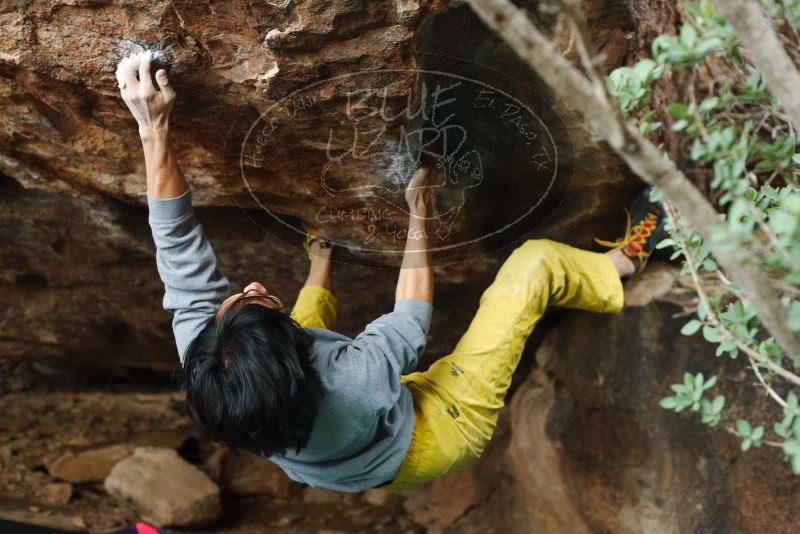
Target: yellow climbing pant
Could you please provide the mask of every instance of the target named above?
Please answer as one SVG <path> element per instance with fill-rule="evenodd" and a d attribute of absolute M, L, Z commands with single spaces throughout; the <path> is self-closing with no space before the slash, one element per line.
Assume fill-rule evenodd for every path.
<path fill-rule="evenodd" d="M 293 309 L 291 315 L 303 328 L 313 328 L 332 329 L 336 321 L 338 314 L 338 302 L 334 295 L 328 290 L 319 286 L 304 286 L 300 291 Z"/>
<path fill-rule="evenodd" d="M 384 487 L 393 490 L 405 490 L 458 470 L 481 455 L 492 436 L 514 371 L 518 365 L 526 340 L 549 305 L 598 312 L 619 312 L 623 305 L 623 290 L 617 271 L 608 255 L 585 251 L 547 240 L 530 240 L 516 249 L 501 267 L 493 283 L 482 295 L 478 312 L 452 353 L 438 360 L 427 371 L 411 373 L 400 378 L 413 394 L 415 424 L 408 452 L 394 480 Z M 315 296 L 304 299 L 301 317 L 322 316 L 305 310 L 305 306 L 317 303 L 328 305 L 330 297 Z"/>

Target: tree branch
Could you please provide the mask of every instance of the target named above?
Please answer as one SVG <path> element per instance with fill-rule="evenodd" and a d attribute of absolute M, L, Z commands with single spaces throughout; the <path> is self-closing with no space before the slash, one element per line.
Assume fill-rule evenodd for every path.
<path fill-rule="evenodd" d="M 526 13 L 507 0 L 467 0 L 472 8 L 485 23 L 499 34 L 523 60 L 527 62 L 552 89 L 571 107 L 581 112 L 591 129 L 608 143 L 613 149 L 643 181 L 658 188 L 681 211 L 692 230 L 698 233 L 710 247 L 719 264 L 723 266 L 742 290 L 764 326 L 773 336 L 796 366 L 800 366 L 800 334 L 789 331 L 787 310 L 780 305 L 780 293 L 763 277 L 757 258 L 728 249 L 711 240 L 712 231 L 718 229 L 727 230 L 720 222 L 719 216 L 711 205 L 668 157 L 622 118 L 614 104 L 597 93 L 589 80 L 560 53 L 553 44 L 529 19 Z"/>
<path fill-rule="evenodd" d="M 731 24 L 752 58 L 753 64 L 763 76 L 776 98 L 786 110 L 795 130 L 800 132 L 800 74 L 773 29 L 771 24 L 755 0 L 713 0 L 716 9 Z"/>

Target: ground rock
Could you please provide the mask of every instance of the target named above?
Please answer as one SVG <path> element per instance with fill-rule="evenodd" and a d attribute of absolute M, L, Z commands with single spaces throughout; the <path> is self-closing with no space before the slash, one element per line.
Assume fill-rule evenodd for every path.
<path fill-rule="evenodd" d="M 114 465 L 132 454 L 133 448 L 127 445 L 114 445 L 106 447 L 76 452 L 67 452 L 50 461 L 46 461 L 45 465 L 48 471 L 53 477 L 73 483 L 79 483 L 101 481 L 107 477 Z"/>
<path fill-rule="evenodd" d="M 251 453 L 244 452 L 236 454 L 230 454 L 223 469 L 222 480 L 223 488 L 234 493 L 246 495 L 254 495 L 265 494 L 283 498 L 288 497 L 294 484 L 277 465 Z"/>
<path fill-rule="evenodd" d="M 44 500 L 51 504 L 64 505 L 68 504 L 73 493 L 73 488 L 71 484 L 58 482 L 45 485 L 43 489 L 43 496 Z"/>
<path fill-rule="evenodd" d="M 219 488 L 201 471 L 185 461 L 172 449 L 142 447 L 135 449 L 132 456 L 117 464 L 106 479 L 104 484 L 106 491 L 119 500 L 132 503 L 143 519 L 157 526 L 187 526 L 213 523 L 220 516 L 221 510 Z"/>

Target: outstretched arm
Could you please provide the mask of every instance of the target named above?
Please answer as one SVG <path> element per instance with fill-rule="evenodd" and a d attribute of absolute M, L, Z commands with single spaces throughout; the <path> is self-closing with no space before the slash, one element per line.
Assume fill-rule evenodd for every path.
<path fill-rule="evenodd" d="M 157 250 L 156 257 L 158 272 L 165 287 L 164 308 L 173 313 L 173 329 L 180 359 L 182 364 L 186 348 L 213 316 L 229 292 L 229 281 L 218 271 L 214 252 L 194 214 L 191 202 L 191 192 L 169 142 L 169 117 L 175 97 L 175 93 L 164 70 L 158 71 L 156 78 L 161 90 L 154 88 L 150 73 L 150 57 L 139 53 L 124 59 L 118 67 L 117 74 L 123 99 L 137 121 L 145 157 L 149 221 Z"/>
<path fill-rule="evenodd" d="M 438 174 L 428 168 L 423 167 L 416 172 L 406 191 L 406 198 L 409 208 L 409 225 L 405 249 L 396 291 L 396 302 L 408 299 L 425 301 L 429 303 L 433 303 L 433 271 L 430 265 L 430 257 L 427 220 L 434 189 L 434 179 L 438 178 Z"/>
<path fill-rule="evenodd" d="M 394 310 L 372 322 L 354 341 L 349 350 L 360 361 L 369 360 L 373 362 L 373 368 L 386 370 L 374 374 L 388 386 L 379 390 L 384 392 L 378 395 L 378 410 L 383 410 L 394 403 L 400 394 L 400 375 L 407 374 L 413 371 L 425 347 L 432 312 L 433 290 L 433 273 L 430 260 L 427 220 L 433 194 L 441 175 L 423 167 L 414 176 L 407 189 L 406 196 L 410 211 L 409 230 L 401 269 L 397 284 Z"/>

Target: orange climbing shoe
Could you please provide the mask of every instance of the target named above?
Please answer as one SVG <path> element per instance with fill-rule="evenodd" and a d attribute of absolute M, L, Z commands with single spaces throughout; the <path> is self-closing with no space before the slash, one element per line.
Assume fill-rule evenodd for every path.
<path fill-rule="evenodd" d="M 650 200 L 651 187 L 647 187 L 636 197 L 630 211 L 626 210 L 627 222 L 624 235 L 613 242 L 595 239 L 596 243 L 610 248 L 610 252 L 619 250 L 634 263 L 636 273 L 642 270 L 651 254 L 662 237 L 664 228 L 665 212 L 663 205 L 659 202 L 654 202 Z"/>

